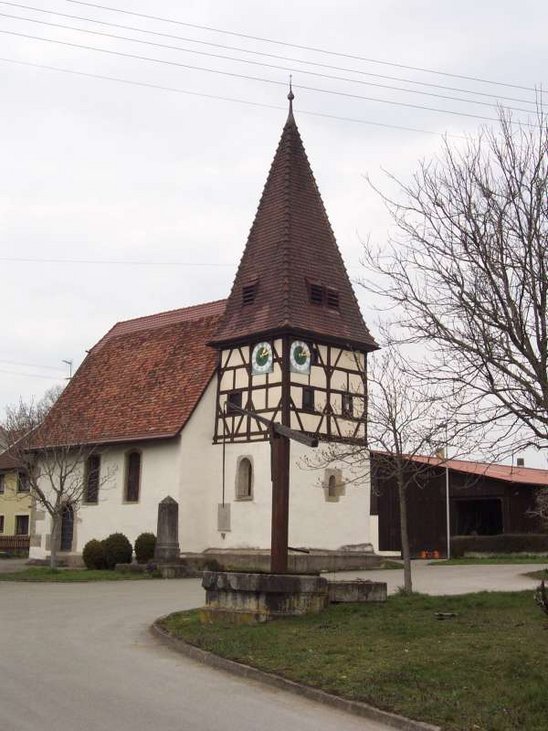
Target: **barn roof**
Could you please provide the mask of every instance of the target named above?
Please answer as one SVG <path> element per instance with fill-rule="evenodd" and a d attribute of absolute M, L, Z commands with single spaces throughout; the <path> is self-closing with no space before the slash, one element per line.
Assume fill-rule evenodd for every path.
<path fill-rule="evenodd" d="M 166 438 L 176 436 L 186 424 L 214 373 L 216 365 L 216 353 L 205 344 L 211 339 L 225 307 L 225 301 L 221 300 L 117 323 L 91 350 L 48 415 L 37 436 L 36 446 L 44 447 L 59 444 L 83 444 Z"/>
<path fill-rule="evenodd" d="M 548 470 L 542 469 L 499 464 L 452 459 L 446 461 L 437 457 L 421 456 L 414 456 L 409 459 L 413 461 L 449 469 L 457 472 L 487 477 L 507 482 L 541 486 L 548 486 Z"/>

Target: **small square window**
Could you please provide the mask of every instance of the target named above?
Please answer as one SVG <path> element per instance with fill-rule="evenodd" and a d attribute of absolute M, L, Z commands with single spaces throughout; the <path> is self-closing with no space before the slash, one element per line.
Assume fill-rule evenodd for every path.
<path fill-rule="evenodd" d="M 339 292 L 334 289 L 326 289 L 326 304 L 329 309 L 334 309 L 339 310 Z"/>
<path fill-rule="evenodd" d="M 321 285 L 310 283 L 309 285 L 310 303 L 321 306 L 324 304 L 324 289 Z"/>
<path fill-rule="evenodd" d="M 342 416 L 346 418 L 352 418 L 354 409 L 353 406 L 353 398 L 352 394 L 348 393 L 342 393 Z"/>
<path fill-rule="evenodd" d="M 302 405 L 303 411 L 315 412 L 314 393 L 314 389 L 311 387 L 303 387 L 303 401 Z"/>
<path fill-rule="evenodd" d="M 242 287 L 242 305 L 248 305 L 252 304 L 255 300 L 258 288 L 258 282 L 253 282 Z"/>
<path fill-rule="evenodd" d="M 227 405 L 226 414 L 235 414 L 240 413 L 233 407 L 242 408 L 242 391 L 233 391 L 228 394 Z"/>

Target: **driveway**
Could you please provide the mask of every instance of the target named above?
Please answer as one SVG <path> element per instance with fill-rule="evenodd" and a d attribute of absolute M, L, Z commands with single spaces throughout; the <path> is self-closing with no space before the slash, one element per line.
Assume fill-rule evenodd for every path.
<path fill-rule="evenodd" d="M 2 731 L 164 731 L 351 731 L 381 731 L 389 727 L 351 716 L 285 692 L 214 670 L 186 658 L 160 645 L 147 631 L 155 617 L 177 610 L 199 606 L 204 602 L 200 580 L 173 580 L 169 581 L 136 581 L 82 584 L 29 584 L 0 582 L 0 702 Z"/>
<path fill-rule="evenodd" d="M 85 584 L 46 584 L 0 583 L 0 699 L 2 731 L 207 731 L 380 731 L 389 727 L 360 719 L 281 691 L 202 666 L 158 644 L 147 631 L 153 619 L 173 611 L 200 606 L 204 601 L 200 580 L 194 580 L 105 582 Z M 481 589 L 533 589 L 535 582 L 519 575 L 540 566 L 439 567 L 418 563 L 414 567 L 415 589 L 431 593 L 459 593 Z M 404 582 L 401 570 L 362 572 L 361 577 L 388 581 L 391 592 Z M 361 575 L 353 572 L 336 576 L 341 577 Z"/>

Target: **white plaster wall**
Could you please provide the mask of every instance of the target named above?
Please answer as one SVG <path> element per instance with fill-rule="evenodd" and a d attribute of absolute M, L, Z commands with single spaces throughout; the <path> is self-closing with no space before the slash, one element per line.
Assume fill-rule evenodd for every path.
<path fill-rule="evenodd" d="M 102 539 L 114 532 L 123 532 L 132 543 L 139 534 L 146 531 L 157 533 L 157 510 L 158 502 L 168 495 L 179 499 L 179 468 L 180 438 L 174 440 L 119 446 L 111 446 L 101 451 L 101 468 L 100 479 L 109 476 L 100 486 L 98 504 L 81 504 L 76 507 L 75 518 L 73 552 L 81 553 L 85 544 L 92 539 Z M 135 503 L 124 503 L 125 460 L 127 452 L 137 448 L 141 453 L 141 475 L 139 501 Z M 51 532 L 51 522 L 47 513 L 42 519 L 36 521 L 36 533 L 42 536 L 40 546 L 30 547 L 30 558 L 43 558 L 50 552 L 46 550 L 46 535 Z"/>
<path fill-rule="evenodd" d="M 212 440 L 215 403 L 215 384 L 211 383 L 185 429 L 181 439 L 180 543 L 183 550 L 201 551 L 207 548 L 270 548 L 271 505 L 270 444 L 266 442 L 226 444 L 225 502 L 231 505 L 231 530 L 222 534 L 217 529 L 217 508 L 222 499 L 223 448 L 221 444 L 213 445 Z M 305 467 L 305 456 L 314 457 L 316 451 L 292 441 L 291 448 L 291 475 L 289 545 L 334 549 L 343 545 L 369 542 L 369 504 L 370 488 L 368 478 L 346 484 L 345 493 L 337 502 L 326 502 L 323 484 L 324 470 L 312 470 Z M 253 500 L 236 500 L 236 472 L 238 457 L 248 456 L 253 464 Z M 342 464 L 332 464 L 343 470 L 343 478 L 351 478 Z"/>

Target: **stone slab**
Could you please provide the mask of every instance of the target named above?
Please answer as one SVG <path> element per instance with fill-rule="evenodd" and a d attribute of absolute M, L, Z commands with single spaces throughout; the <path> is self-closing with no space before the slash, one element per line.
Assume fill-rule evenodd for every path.
<path fill-rule="evenodd" d="M 328 595 L 330 603 L 376 602 L 385 602 L 387 599 L 387 582 L 376 582 L 358 579 L 356 580 L 328 581 Z"/>

